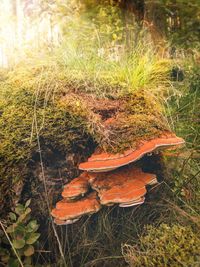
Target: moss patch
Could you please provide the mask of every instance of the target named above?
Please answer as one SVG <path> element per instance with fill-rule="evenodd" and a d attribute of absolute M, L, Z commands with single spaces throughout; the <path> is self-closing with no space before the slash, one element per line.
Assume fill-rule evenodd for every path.
<path fill-rule="evenodd" d="M 147 233 L 140 237 L 140 241 L 139 246 L 125 246 L 125 258 L 131 267 L 133 266 L 164 267 L 170 266 L 174 267 L 179 266 L 198 266 L 200 253 L 199 252 L 200 240 L 198 236 L 193 231 L 190 226 L 185 227 L 177 224 L 172 226 L 166 224 L 162 224 L 158 227 L 151 226 L 147 227 Z"/>
<path fill-rule="evenodd" d="M 155 95 L 146 90 L 141 90 L 137 91 L 128 97 L 126 98 L 125 111 L 128 114 L 132 114 L 132 115 L 136 114 L 153 115 L 159 117 L 162 115 L 163 110 L 162 106 L 160 102 L 156 97 Z"/>
<path fill-rule="evenodd" d="M 61 100 L 62 94 L 62 90 L 53 93 L 46 90 L 48 88 L 38 90 L 38 88 L 33 89 L 30 83 L 25 85 L 24 83 L 21 84 L 10 78 L 0 83 L 0 89 L 1 93 L 0 98 L 0 160 L 1 158 L 0 169 L 1 182 L 0 191 L 0 202 L 2 206 L 7 202 L 4 195 L 8 195 L 10 200 L 15 193 L 18 182 L 21 183 L 28 172 L 28 167 L 34 155 L 38 154 L 38 140 L 40 143 L 42 154 L 48 149 L 59 152 L 63 155 L 73 150 L 82 150 L 87 144 L 90 139 L 93 132 L 94 124 L 98 124 L 98 117 L 82 102 L 78 102 L 76 97 L 69 97 L 67 101 L 63 104 Z M 12 205 L 9 202 L 8 206 Z M 65 93 L 68 92 L 66 88 Z"/>
<path fill-rule="evenodd" d="M 127 116 L 124 114 L 116 118 L 116 123 L 109 127 L 109 138 L 102 142 L 102 147 L 107 151 L 116 153 L 118 152 L 122 152 L 127 149 L 137 147 L 138 141 L 145 140 L 149 140 L 155 137 L 158 137 L 167 129 L 166 124 L 156 117 L 151 115 L 147 115 L 139 114 Z"/>
<path fill-rule="evenodd" d="M 129 98 L 128 97 L 124 103 L 123 111 L 117 114 L 115 118 L 106 128 L 107 138 L 104 138 L 101 144 L 102 148 L 107 151 L 116 153 L 118 152 L 122 152 L 127 149 L 136 147 L 139 140 L 149 140 L 155 137 L 159 136 L 165 131 L 170 131 L 165 118 L 162 113 L 162 108 L 160 103 L 151 95 L 147 92 L 142 90 L 135 93 Z"/>
<path fill-rule="evenodd" d="M 21 184 L 24 178 L 29 175 L 28 166 L 38 152 L 38 141 L 40 142 L 41 150 L 44 155 L 47 150 L 57 151 L 63 155 L 72 150 L 78 152 L 83 151 L 84 147 L 88 146 L 90 141 L 111 152 L 118 152 L 137 145 L 138 138 L 149 139 L 159 135 L 162 131 L 168 129 L 163 119 L 161 106 L 155 98 L 147 92 L 143 90 L 138 91 L 128 97 L 103 98 L 99 98 L 94 94 L 81 94 L 75 93 L 74 87 L 69 88 L 69 84 L 61 74 L 56 78 L 52 77 L 51 68 L 43 71 L 39 72 L 39 68 L 25 70 L 18 68 L 18 73 L 12 72 L 2 76 L 0 80 L 0 150 L 1 168 L 0 173 L 2 181 L 0 188 L 2 198 L 0 199 L 1 203 L 5 202 L 3 191 L 12 198 L 14 194 L 17 183 Z M 108 125 L 104 125 L 105 120 L 111 117 L 115 119 L 115 123 Z"/>

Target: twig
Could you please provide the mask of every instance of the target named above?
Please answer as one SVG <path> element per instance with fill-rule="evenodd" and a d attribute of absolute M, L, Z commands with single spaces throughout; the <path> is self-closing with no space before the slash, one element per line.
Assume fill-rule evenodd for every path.
<path fill-rule="evenodd" d="M 21 266 L 21 267 L 25 267 L 24 266 L 15 248 L 14 247 L 12 242 L 3 225 L 1 221 L 0 220 L 0 225 L 4 233 L 12 248 Z"/>

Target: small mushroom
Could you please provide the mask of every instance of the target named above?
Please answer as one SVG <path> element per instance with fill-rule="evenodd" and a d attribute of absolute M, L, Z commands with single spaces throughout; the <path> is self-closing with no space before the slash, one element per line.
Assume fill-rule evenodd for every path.
<path fill-rule="evenodd" d="M 125 152 L 116 154 L 103 153 L 99 153 L 97 152 L 90 157 L 87 162 L 82 163 L 79 165 L 79 169 L 88 171 L 93 172 L 101 172 L 110 171 L 138 160 L 146 154 L 150 153 L 159 148 L 163 148 L 162 149 L 170 147 L 177 146 L 184 144 L 184 140 L 183 139 L 178 137 L 174 134 L 170 132 L 165 132 L 162 136 L 146 141 L 141 140 L 137 145 L 135 149 L 126 150 Z"/>
<path fill-rule="evenodd" d="M 72 223 L 77 219 L 84 215 L 86 215 L 98 212 L 100 210 L 101 206 L 97 198 L 97 194 L 96 192 L 92 192 L 87 196 L 79 200 L 72 202 L 70 202 L 65 199 L 64 199 L 60 201 L 56 204 L 56 208 L 52 210 L 51 215 L 56 219 L 56 223 L 58 219 L 59 221 L 57 222 L 64 221 L 68 223 Z"/>

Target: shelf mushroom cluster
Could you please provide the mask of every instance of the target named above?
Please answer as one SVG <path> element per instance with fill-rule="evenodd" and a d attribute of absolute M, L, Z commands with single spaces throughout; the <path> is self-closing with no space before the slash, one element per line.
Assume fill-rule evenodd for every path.
<path fill-rule="evenodd" d="M 54 218 L 54 222 L 58 225 L 62 225 L 71 224 L 79 220 L 83 215 L 95 213 L 101 209 L 102 205 L 111 206 L 117 204 L 121 207 L 130 207 L 144 203 L 147 185 L 153 185 L 157 183 L 157 178 L 155 174 L 147 173 L 143 172 L 134 162 L 138 160 L 146 154 L 151 153 L 164 148 L 172 147 L 181 145 L 184 143 L 183 139 L 170 132 L 164 132 L 159 138 L 155 138 L 148 141 L 141 140 L 137 145 L 135 149 L 126 150 L 124 153 L 112 154 L 96 151 L 87 161 L 80 164 L 79 169 L 84 171 L 80 176 L 74 179 L 69 183 L 65 185 L 62 194 L 63 199 L 57 203 L 51 214 Z"/>

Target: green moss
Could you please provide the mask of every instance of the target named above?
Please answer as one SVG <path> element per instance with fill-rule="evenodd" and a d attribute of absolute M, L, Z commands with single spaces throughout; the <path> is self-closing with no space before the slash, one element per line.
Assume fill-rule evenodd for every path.
<path fill-rule="evenodd" d="M 40 90 L 36 87 L 32 87 L 32 80 L 30 83 L 26 82 L 18 83 L 12 76 L 0 84 L 0 141 L 0 157 L 1 161 L 0 166 L 0 173 L 1 179 L 0 194 L 2 198 L 0 202 L 4 202 L 5 193 L 11 196 L 16 184 L 20 179 L 23 180 L 28 171 L 27 165 L 38 151 L 38 137 L 40 142 L 42 152 L 49 148 L 53 151 L 57 151 L 64 155 L 71 150 L 81 148 L 86 145 L 94 130 L 94 120 L 98 125 L 98 119 L 86 106 L 81 100 L 74 96 L 66 97 L 64 102 L 62 95 L 68 91 L 64 92 L 60 89 L 55 92 L 48 91 L 48 87 L 40 88 Z"/>
<path fill-rule="evenodd" d="M 189 226 L 185 227 L 177 224 L 172 226 L 162 224 L 158 227 L 150 226 L 145 230 L 147 230 L 146 234 L 140 237 L 140 241 L 138 246 L 125 246 L 124 254 L 126 259 L 130 266 L 139 267 L 139 266 L 156 267 L 164 267 L 171 266 L 169 267 L 186 266 L 199 266 L 199 260 L 200 254 L 199 249 L 200 243 L 200 239 Z"/>
<path fill-rule="evenodd" d="M 22 159 L 29 159 L 33 148 L 37 147 L 36 139 L 37 135 L 36 128 L 43 145 L 51 144 L 54 147 L 62 150 L 66 149 L 83 136 L 85 131 L 87 132 L 89 122 L 86 118 L 86 115 L 82 114 L 74 113 L 73 110 L 66 109 L 57 103 L 50 102 L 44 107 L 37 107 L 35 111 L 29 97 L 28 95 L 25 102 L 20 104 L 18 103 L 9 104 L 3 112 L 0 119 L 1 127 L 1 142 L 0 147 L 1 155 L 7 160 L 16 162 Z"/>
<path fill-rule="evenodd" d="M 154 94 L 151 94 L 149 91 L 145 90 L 141 90 L 137 91 L 131 95 L 129 97 L 126 101 L 125 109 L 125 113 L 134 115 L 135 114 L 141 114 L 148 115 L 161 116 L 163 109 L 162 111 L 162 106 L 161 104 Z"/>
<path fill-rule="evenodd" d="M 50 68 L 40 72 L 38 68 L 22 70 L 19 68 L 18 72 L 12 72 L 5 75 L 0 80 L 0 149 L 1 167 L 0 174 L 2 178 L 1 192 L 10 191 L 14 186 L 17 181 L 23 180 L 28 170 L 27 165 L 38 151 L 38 137 L 39 139 L 42 152 L 49 148 L 54 151 L 64 154 L 76 147 L 76 150 L 87 144 L 88 139 L 92 139 L 106 150 L 113 152 L 123 151 L 128 148 L 135 146 L 139 138 L 146 139 L 158 136 L 161 132 L 167 128 L 162 117 L 159 105 L 156 100 L 145 91 L 138 91 L 131 96 L 123 99 L 123 105 L 120 109 L 120 113 L 117 116 L 116 123 L 105 128 L 103 127 L 101 117 L 95 113 L 94 108 L 90 102 L 95 95 L 92 95 L 72 93 L 73 88 L 66 87 L 67 82 L 61 72 L 55 79 L 56 72 L 52 73 Z M 5 194 L 1 194 L 3 199 Z"/>
<path fill-rule="evenodd" d="M 165 118 L 164 117 L 160 103 L 152 95 L 145 91 L 142 90 L 135 93 L 126 100 L 124 105 L 123 112 L 118 114 L 114 122 L 109 125 L 108 130 L 108 138 L 103 139 L 102 145 L 103 149 L 112 152 L 121 152 L 127 149 L 136 147 L 138 141 L 143 140 L 149 140 L 153 138 L 161 135 L 163 131 L 168 131 L 169 129 Z"/>
<path fill-rule="evenodd" d="M 131 115 L 127 116 L 123 114 L 123 115 L 118 117 L 115 125 L 109 127 L 109 139 L 103 142 L 104 149 L 113 152 L 121 152 L 126 149 L 133 148 L 137 146 L 137 142 L 141 140 L 149 140 L 162 134 L 163 131 L 166 130 L 166 124 L 156 117 L 151 115 L 145 115 L 141 114 Z"/>

